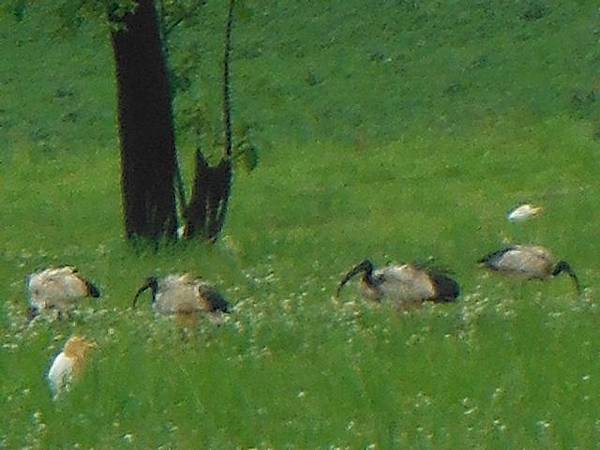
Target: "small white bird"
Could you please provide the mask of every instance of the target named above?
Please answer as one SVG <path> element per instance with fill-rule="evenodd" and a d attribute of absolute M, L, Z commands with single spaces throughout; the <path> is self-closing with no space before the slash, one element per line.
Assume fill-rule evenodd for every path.
<path fill-rule="evenodd" d="M 543 207 L 537 207 L 530 204 L 523 204 L 511 210 L 508 214 L 507 219 L 511 222 L 523 222 L 537 216 L 543 212 Z"/>
<path fill-rule="evenodd" d="M 69 390 L 71 383 L 80 377 L 85 367 L 87 353 L 92 349 L 97 347 L 96 343 L 88 340 L 80 336 L 72 336 L 65 344 L 62 352 L 57 355 L 52 364 L 48 373 L 48 380 L 54 399 L 56 399 L 64 392 Z"/>
<path fill-rule="evenodd" d="M 26 277 L 26 287 L 28 294 L 30 307 L 28 311 L 29 318 L 32 319 L 42 311 L 52 309 L 57 309 L 59 313 L 59 317 L 80 300 L 86 297 L 92 297 L 96 298 L 100 297 L 100 291 L 88 280 L 81 276 L 76 268 L 71 266 L 61 266 L 63 267 L 50 268 L 31 274 Z"/>
<path fill-rule="evenodd" d="M 215 288 L 201 279 L 195 278 L 189 274 L 172 274 L 160 279 L 153 276 L 149 277 L 141 288 L 137 291 L 133 303 L 135 309 L 138 298 L 145 290 L 150 289 L 152 293 L 152 305 L 155 312 L 165 315 L 174 315 L 181 319 L 186 317 L 191 318 L 193 323 L 196 316 L 203 313 L 207 313 L 211 316 L 229 312 L 229 304 Z"/>

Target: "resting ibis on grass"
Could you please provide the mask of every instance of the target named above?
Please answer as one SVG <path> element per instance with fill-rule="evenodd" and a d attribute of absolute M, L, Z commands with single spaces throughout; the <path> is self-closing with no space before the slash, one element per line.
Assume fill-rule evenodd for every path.
<path fill-rule="evenodd" d="M 59 317 L 70 308 L 75 305 L 84 298 L 89 297 L 97 298 L 100 297 L 100 292 L 97 287 L 81 275 L 75 267 L 69 266 L 64 266 L 56 268 L 50 268 L 28 275 L 26 279 L 26 286 L 28 293 L 30 307 L 28 312 L 30 319 L 39 314 L 42 310 L 57 309 L 59 313 Z"/>
<path fill-rule="evenodd" d="M 571 267 L 567 262 L 562 260 L 558 261 L 554 258 L 550 251 L 543 247 L 531 245 L 513 245 L 491 253 L 487 255 L 478 261 L 481 265 L 491 270 L 505 274 L 518 276 L 528 279 L 534 279 L 545 280 L 556 276 L 564 272 L 568 274 L 572 279 L 578 292 L 580 291 L 580 285 L 577 276 Z"/>
<path fill-rule="evenodd" d="M 152 293 L 152 305 L 155 311 L 164 315 L 172 315 L 182 317 L 207 313 L 213 316 L 229 312 L 229 304 L 216 289 L 202 280 L 194 277 L 189 274 L 175 274 L 160 278 L 152 276 L 148 278 L 143 286 L 137 291 L 133 303 L 135 309 L 139 297 L 145 290 L 150 289 Z"/>
<path fill-rule="evenodd" d="M 534 206 L 530 204 L 522 204 L 509 212 L 507 217 L 510 222 L 523 222 L 528 220 L 538 215 L 543 212 L 543 208 Z"/>
<path fill-rule="evenodd" d="M 364 260 L 349 271 L 339 284 L 336 295 L 338 296 L 344 285 L 355 275 L 362 273 L 361 282 L 362 293 L 367 299 L 378 302 L 386 299 L 396 302 L 401 307 L 419 304 L 424 301 L 432 301 L 438 303 L 452 302 L 458 297 L 460 290 L 458 283 L 442 271 L 416 264 L 391 265 L 380 269 L 375 269 L 371 261 Z"/>
<path fill-rule="evenodd" d="M 78 379 L 81 375 L 84 369 L 88 352 L 93 348 L 97 347 L 96 343 L 88 340 L 80 336 L 72 336 L 65 344 L 62 352 L 56 356 L 52 364 L 48 373 L 48 379 L 54 399 L 57 399 L 61 393 L 68 390 L 72 382 Z"/>

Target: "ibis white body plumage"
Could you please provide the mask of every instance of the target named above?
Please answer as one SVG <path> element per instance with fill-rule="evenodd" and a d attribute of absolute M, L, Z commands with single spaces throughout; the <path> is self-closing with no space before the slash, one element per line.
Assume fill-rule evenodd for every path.
<path fill-rule="evenodd" d="M 528 220 L 539 215 L 543 211 L 543 207 L 537 207 L 530 204 L 523 204 L 508 212 L 507 219 L 511 222 L 523 222 Z"/>
<path fill-rule="evenodd" d="M 479 263 L 490 270 L 509 275 L 518 276 L 527 279 L 532 279 L 545 280 L 556 276 L 563 272 L 567 273 L 573 280 L 578 291 L 580 288 L 578 278 L 569 264 L 565 261 L 557 261 L 550 251 L 542 246 L 528 245 L 513 245 L 491 253 L 479 260 Z"/>
<path fill-rule="evenodd" d="M 62 393 L 68 390 L 72 382 L 79 378 L 84 370 L 87 354 L 91 348 L 97 347 L 94 342 L 88 341 L 84 338 L 79 336 L 72 336 L 65 344 L 63 351 L 56 356 L 48 372 L 48 380 L 54 399 L 58 398 Z"/>
<path fill-rule="evenodd" d="M 26 280 L 26 286 L 29 298 L 30 314 L 32 317 L 47 309 L 58 309 L 59 313 L 65 312 L 76 304 L 82 299 L 88 297 L 92 297 L 96 298 L 100 297 L 100 291 L 88 280 L 82 276 L 75 267 L 69 266 L 54 268 L 49 268 L 29 275 Z"/>
<path fill-rule="evenodd" d="M 339 285 L 337 292 L 337 296 L 344 285 L 355 275 L 362 273 L 361 282 L 361 289 L 363 294 L 367 299 L 378 302 L 385 299 L 394 302 L 399 306 L 407 306 L 424 302 L 422 301 L 449 302 L 453 301 L 458 297 L 460 290 L 458 283 L 441 271 L 412 264 L 391 265 L 380 269 L 375 269 L 372 263 L 368 260 L 364 260 L 347 273 Z"/>
<path fill-rule="evenodd" d="M 152 306 L 157 313 L 168 315 L 179 315 L 205 313 L 229 313 L 229 304 L 215 288 L 201 279 L 195 278 L 189 274 L 174 274 L 163 278 L 149 277 L 146 282 L 138 291 L 134 299 L 133 306 L 135 307 L 139 296 L 147 289 L 152 289 Z"/>

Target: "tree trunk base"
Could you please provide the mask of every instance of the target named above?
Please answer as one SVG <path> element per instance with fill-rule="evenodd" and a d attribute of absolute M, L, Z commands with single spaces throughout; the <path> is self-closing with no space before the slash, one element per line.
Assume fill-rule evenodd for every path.
<path fill-rule="evenodd" d="M 216 240 L 223 226 L 228 204 L 232 177 L 232 166 L 230 160 L 223 158 L 217 166 L 210 166 L 199 150 L 196 155 L 196 170 L 192 195 L 185 213 L 185 226 L 182 239 L 188 239 L 198 236 L 212 242 Z"/>

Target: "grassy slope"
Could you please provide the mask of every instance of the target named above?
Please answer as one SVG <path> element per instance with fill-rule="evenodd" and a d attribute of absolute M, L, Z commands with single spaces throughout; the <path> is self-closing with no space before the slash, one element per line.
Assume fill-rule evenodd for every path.
<path fill-rule="evenodd" d="M 0 398 L 7 399 L 0 416 L 0 446 L 67 447 L 161 446 L 264 447 L 394 447 L 591 448 L 600 438 L 598 409 L 597 292 L 597 143 L 593 138 L 599 110 L 593 94 L 597 88 L 599 13 L 594 2 L 546 3 L 547 15 L 531 22 L 521 18 L 534 4 L 519 1 L 501 9 L 459 1 L 442 7 L 430 1 L 411 8 L 408 2 L 314 2 L 248 2 L 250 15 L 236 28 L 235 93 L 236 117 L 257 123 L 258 133 L 271 143 L 255 173 L 237 175 L 225 240 L 211 249 L 195 243 L 137 257 L 121 241 L 117 149 L 110 51 L 101 33 L 51 38 L 35 13 L 18 25 L 5 16 L 0 22 L 0 53 L 11 56 L 0 67 L 3 104 L 0 113 L 0 188 L 3 217 L 0 285 L 2 336 Z M 340 273 L 366 255 L 378 262 L 423 258 L 432 255 L 453 268 L 465 291 L 460 304 L 428 309 L 406 316 L 355 301 L 350 289 L 339 303 L 330 299 Z M 192 270 L 219 284 L 236 305 L 236 315 L 222 327 L 203 326 L 183 340 L 171 322 L 155 321 L 149 310 L 127 310 L 136 287 L 148 273 Z M 71 322 L 23 326 L 23 276 L 35 268 L 63 261 L 79 265 L 106 292 L 103 301 Z M 573 264 L 588 288 L 583 299 L 576 299 L 566 279 L 546 284 L 514 282 L 486 275 L 472 265 L 479 256 L 502 244 L 503 238 L 544 243 Z M 84 381 L 61 403 L 52 403 L 43 377 L 49 361 L 68 335 L 75 331 L 94 337 L 101 344 Z M 220 54 L 221 10 L 211 3 L 206 27 L 174 37 L 174 44 L 195 46 L 206 67 L 199 76 L 203 90 L 189 94 L 218 104 L 218 70 L 213 70 Z M 505 210 L 523 198 L 544 204 L 548 212 L 537 221 L 517 228 L 503 221 Z"/>

